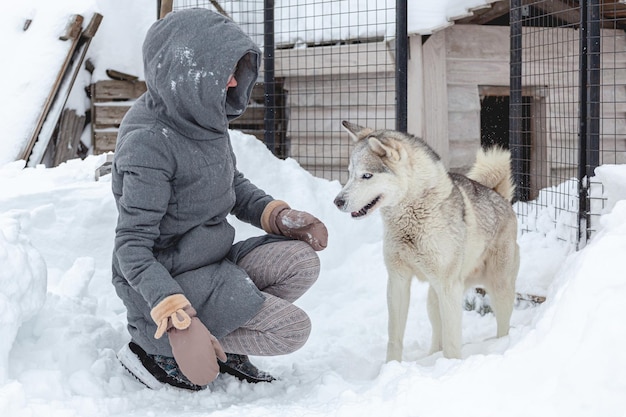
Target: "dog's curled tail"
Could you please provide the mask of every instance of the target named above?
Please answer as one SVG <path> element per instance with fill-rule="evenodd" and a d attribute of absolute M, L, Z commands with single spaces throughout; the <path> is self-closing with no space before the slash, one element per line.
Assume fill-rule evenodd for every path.
<path fill-rule="evenodd" d="M 512 181 L 511 166 L 511 152 L 500 147 L 492 147 L 488 149 L 480 149 L 477 153 L 476 162 L 467 175 L 467 177 L 484 185 L 494 190 L 501 195 L 508 201 L 511 202 L 514 196 L 515 186 Z"/>

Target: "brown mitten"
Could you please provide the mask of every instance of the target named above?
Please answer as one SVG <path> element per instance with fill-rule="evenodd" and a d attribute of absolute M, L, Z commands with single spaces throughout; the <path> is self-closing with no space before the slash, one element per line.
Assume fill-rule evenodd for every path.
<path fill-rule="evenodd" d="M 217 340 L 196 316 L 196 312 L 184 295 L 180 294 L 174 294 L 164 299 L 151 310 L 151 316 L 158 326 L 154 338 L 160 338 L 167 331 L 170 343 L 174 357 L 182 373 L 193 383 L 199 385 L 206 385 L 214 380 L 219 375 L 219 366 L 216 360 L 216 355 L 221 361 L 226 361 L 226 356 L 221 346 Z"/>
<path fill-rule="evenodd" d="M 287 204 L 276 199 L 265 208 L 262 218 L 262 227 L 269 233 L 277 234 L 300 240 L 309 244 L 314 250 L 319 251 L 327 247 L 328 232 L 324 224 L 314 216 L 306 212 L 291 209 Z"/>

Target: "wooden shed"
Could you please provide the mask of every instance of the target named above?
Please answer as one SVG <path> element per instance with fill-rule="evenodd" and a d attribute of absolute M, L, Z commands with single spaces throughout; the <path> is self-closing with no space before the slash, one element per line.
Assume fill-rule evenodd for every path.
<path fill-rule="evenodd" d="M 408 131 L 424 138 L 439 153 L 451 171 L 465 172 L 474 161 L 476 151 L 494 135 L 507 136 L 508 129 L 511 41 L 508 23 L 509 1 L 499 1 L 464 18 L 456 20 L 452 25 L 428 35 L 412 35 L 410 39 Z M 579 88 L 580 84 L 579 29 L 580 14 L 565 1 L 533 2 L 538 9 L 534 12 L 559 16 L 559 23 L 553 27 L 543 27 L 540 31 L 523 26 L 523 35 L 529 45 L 523 48 L 523 95 L 528 135 L 524 140 L 529 149 L 528 176 L 534 180 L 530 197 L 539 189 L 554 185 L 554 179 L 577 177 L 577 166 L 567 163 L 579 140 Z M 612 159 L 599 163 L 625 163 L 626 137 L 626 36 L 616 16 L 626 13 L 626 5 L 611 2 L 613 13 L 603 10 L 612 21 L 601 29 L 601 65 L 602 71 L 600 128 L 601 148 L 610 150 Z M 506 136 L 493 140 L 507 146 Z M 485 118 L 493 117 L 492 125 L 485 125 Z M 499 129 L 497 125 L 497 120 L 503 122 Z"/>
<path fill-rule="evenodd" d="M 408 132 L 424 138 L 440 155 L 451 171 L 464 173 L 473 164 L 476 152 L 481 146 L 496 143 L 508 147 L 511 49 L 510 1 L 504 0 L 481 6 L 450 22 L 448 26 L 423 34 L 417 33 L 409 35 L 408 100 Z M 341 128 L 340 120 L 362 122 L 373 128 L 395 128 L 395 52 L 392 40 L 380 38 L 344 41 L 304 48 L 290 47 L 276 50 L 275 74 L 286 91 L 286 119 L 287 153 L 316 176 L 345 181 L 350 147 Z M 526 198 L 533 198 L 538 190 L 577 176 L 578 162 L 576 158 L 580 125 L 580 3 L 567 0 L 523 1 L 525 10 L 532 16 L 547 16 L 539 27 L 522 27 L 527 45 L 523 48 L 524 174 L 532 182 Z M 626 74 L 625 63 L 626 39 L 622 20 L 626 13 L 626 4 L 612 0 L 600 0 L 605 23 L 601 31 L 602 41 L 601 60 L 602 76 L 601 141 L 613 159 L 601 162 L 623 163 L 626 153 Z"/>

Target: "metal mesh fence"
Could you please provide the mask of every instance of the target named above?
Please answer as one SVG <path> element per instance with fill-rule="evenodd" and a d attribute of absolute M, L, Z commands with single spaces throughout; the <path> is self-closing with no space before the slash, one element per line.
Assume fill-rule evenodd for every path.
<path fill-rule="evenodd" d="M 219 1 L 197 1 L 179 0 L 174 2 L 174 10 L 192 7 L 220 8 L 246 31 L 265 52 L 265 65 L 273 56 L 273 85 L 266 86 L 265 73 L 261 74 L 252 102 L 244 115 L 231 124 L 231 128 L 239 129 L 263 139 L 277 156 L 295 158 L 303 168 L 317 176 L 344 182 L 347 178 L 347 166 L 352 143 L 341 127 L 341 121 L 345 120 L 374 128 L 395 128 L 396 106 L 394 46 L 395 22 L 395 1 L 353 0 L 330 1 L 310 0 L 288 0 L 265 2 L 261 0 Z M 264 120 L 263 115 L 269 105 L 273 122 Z M 268 31 L 273 29 L 273 45 L 266 46 Z M 264 3 L 273 3 L 274 7 L 269 12 Z M 271 130 L 271 141 L 267 141 L 267 130 Z"/>
<path fill-rule="evenodd" d="M 587 236 L 597 228 L 599 215 L 603 212 L 605 204 L 602 178 L 594 174 L 594 167 L 601 165 L 626 163 L 626 5 L 623 1 L 611 0 L 591 0 L 583 3 L 583 18 L 586 22 L 588 55 L 586 88 L 587 92 L 585 99 L 587 103 L 585 114 L 586 124 L 584 131 L 586 156 L 581 163 L 581 170 L 588 177 L 588 182 L 583 188 L 586 192 L 585 206 Z"/>
<path fill-rule="evenodd" d="M 489 120 L 496 110 L 509 105 L 508 143 L 513 155 L 513 168 L 517 191 L 515 207 L 522 230 L 555 233 L 558 238 L 576 245 L 584 242 L 593 231 L 604 206 L 602 183 L 595 170 L 599 165 L 626 163 L 626 4 L 617 0 L 510 0 L 511 52 L 510 90 L 502 94 L 484 94 L 481 113 L 481 144 L 490 144 L 492 125 L 503 125 L 502 120 Z M 347 179 L 347 165 L 352 143 L 340 127 L 343 119 L 374 128 L 396 128 L 397 99 L 394 36 L 396 21 L 395 1 L 353 0 L 229 0 L 187 1 L 174 1 L 174 9 L 201 7 L 219 9 L 238 23 L 264 50 L 264 69 L 247 112 L 230 126 L 258 136 L 278 157 L 292 157 L 314 175 L 343 182 Z"/>
<path fill-rule="evenodd" d="M 572 243 L 584 242 L 595 227 L 595 218 L 601 213 L 603 205 L 601 184 L 594 178 L 594 169 L 601 164 L 622 163 L 626 162 L 626 105 L 626 46 L 622 16 L 626 16 L 626 5 L 620 2 L 595 0 L 574 2 L 511 0 L 511 146 L 514 157 L 514 168 L 518 189 L 516 208 L 523 230 L 556 231 L 558 237 Z"/>

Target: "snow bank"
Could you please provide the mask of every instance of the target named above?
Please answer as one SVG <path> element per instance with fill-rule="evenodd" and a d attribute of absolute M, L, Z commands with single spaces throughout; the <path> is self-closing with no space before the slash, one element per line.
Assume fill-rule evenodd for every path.
<path fill-rule="evenodd" d="M 47 269 L 43 256 L 30 244 L 27 233 L 28 223 L 32 220 L 28 212 L 14 211 L 0 215 L 0 279 L 0 335 L 0 382 L 5 382 L 7 378 L 8 356 L 20 326 L 35 315 L 43 305 L 46 296 L 47 276 Z"/>

